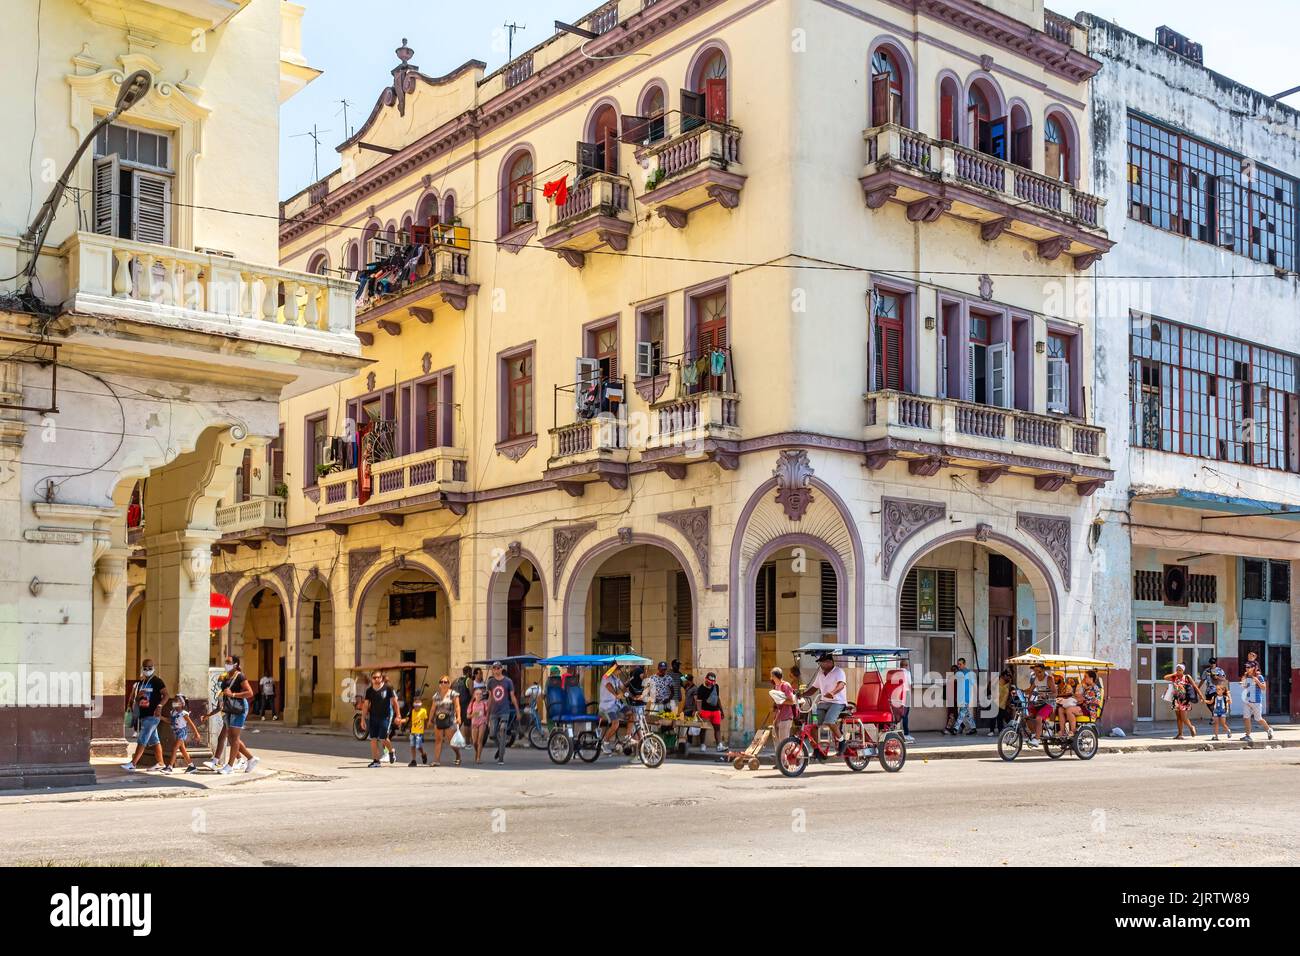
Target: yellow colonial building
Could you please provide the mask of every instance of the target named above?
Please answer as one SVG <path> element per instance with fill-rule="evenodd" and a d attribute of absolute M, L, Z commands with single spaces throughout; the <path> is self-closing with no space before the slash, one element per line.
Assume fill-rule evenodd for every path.
<path fill-rule="evenodd" d="M 367 120 L 339 150 L 341 169 L 281 204 L 280 250 L 284 267 L 358 281 L 356 330 L 369 365 L 349 380 L 285 400 L 269 485 L 237 484 L 223 504 L 212 582 L 234 600 L 234 618 L 217 642 L 244 652 L 247 671 L 277 678 L 288 720 L 345 722 L 352 706 L 343 680 L 357 663 L 411 660 L 444 674 L 481 658 L 623 648 L 720 677 L 733 732 L 762 719 L 765 673 L 805 640 L 909 645 L 923 683 L 936 683 L 959 656 L 983 672 L 1028 646 L 1104 653 L 1088 610 L 1101 499 L 1112 475 L 1105 432 L 1094 424 L 1093 327 L 1071 291 L 1111 247 L 1090 181 L 1089 79 L 1097 70 L 1083 29 L 1027 0 L 616 0 L 491 73 L 476 59 L 438 77 L 419 69 L 421 37 L 409 37 Z"/>

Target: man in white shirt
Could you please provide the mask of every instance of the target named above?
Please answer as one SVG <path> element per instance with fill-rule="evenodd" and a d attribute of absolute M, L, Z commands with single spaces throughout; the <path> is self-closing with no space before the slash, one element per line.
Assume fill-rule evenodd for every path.
<path fill-rule="evenodd" d="M 833 655 L 826 653 L 818 657 L 819 668 L 810 685 L 821 693 L 816 708 L 819 724 L 828 726 L 838 751 L 843 750 L 837 722 L 841 713 L 847 705 L 847 681 L 845 671 L 835 663 Z"/>
<path fill-rule="evenodd" d="M 274 679 L 268 674 L 264 674 L 260 679 L 259 684 L 261 699 L 261 719 L 265 720 L 268 713 L 275 721 L 277 718 L 275 712 L 275 690 Z"/>

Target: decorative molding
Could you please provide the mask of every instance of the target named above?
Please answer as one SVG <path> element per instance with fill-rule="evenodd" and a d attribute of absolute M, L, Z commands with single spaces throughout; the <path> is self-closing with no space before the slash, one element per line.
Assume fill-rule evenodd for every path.
<path fill-rule="evenodd" d="M 708 586 L 710 579 L 709 551 L 711 516 L 711 507 L 705 507 L 686 509 L 658 514 L 658 520 L 677 529 L 692 547 L 703 576 L 705 585 Z"/>
<path fill-rule="evenodd" d="M 442 566 L 445 571 L 454 599 L 459 600 L 460 568 L 460 537 L 454 535 L 425 539 L 422 544 L 422 549 L 429 557 Z"/>
<path fill-rule="evenodd" d="M 565 568 L 579 541 L 597 527 L 595 521 L 553 528 L 552 571 L 553 588 L 558 595 L 559 583 Z"/>
<path fill-rule="evenodd" d="M 427 375 L 431 372 L 432 358 L 431 353 L 426 351 L 422 356 L 421 363 L 422 373 Z"/>
<path fill-rule="evenodd" d="M 537 446 L 537 436 L 536 434 L 523 438 L 500 442 L 496 446 L 496 452 L 506 457 L 513 462 L 517 462 L 531 450 Z"/>
<path fill-rule="evenodd" d="M 622 545 L 630 545 L 633 543 L 634 533 L 632 528 L 627 526 L 617 528 L 617 535 L 619 540 Z"/>
<path fill-rule="evenodd" d="M 983 301 L 989 301 L 993 298 L 994 290 L 994 285 L 991 277 L 986 274 L 982 274 L 979 278 L 978 282 L 979 294 Z M 1010 224 L 1010 220 L 1005 217 L 995 221 L 1003 224 L 996 234 L 999 235 Z"/>
<path fill-rule="evenodd" d="M 634 383 L 634 388 L 639 396 L 648 403 L 657 402 L 669 384 L 670 375 L 665 372 L 655 376 L 637 379 Z"/>
<path fill-rule="evenodd" d="M 779 454 L 777 464 L 772 473 L 777 479 L 777 491 L 775 499 L 782 507 L 787 518 L 793 521 L 800 521 L 814 499 L 811 490 L 811 480 L 814 474 L 806 450 L 782 450 Z"/>
<path fill-rule="evenodd" d="M 229 598 L 233 595 L 235 586 L 243 576 L 241 572 L 226 571 L 213 574 L 210 577 L 211 586 L 213 590 Z"/>
<path fill-rule="evenodd" d="M 294 565 L 283 563 L 271 569 L 271 573 L 279 580 L 283 588 L 290 608 L 296 605 L 296 579 Z"/>
<path fill-rule="evenodd" d="M 1065 589 L 1070 590 L 1071 521 L 1067 518 L 1019 511 L 1016 516 L 1018 528 L 1027 534 L 1043 547 L 1056 564 L 1061 574 Z"/>
<path fill-rule="evenodd" d="M 378 546 L 373 548 L 357 549 L 350 551 L 347 558 L 348 572 L 348 602 L 352 604 L 356 589 L 360 581 L 368 569 L 379 559 L 381 550 Z"/>
<path fill-rule="evenodd" d="M 882 578 L 888 580 L 894 562 L 903 545 L 912 537 L 927 526 L 944 519 L 946 515 L 946 505 L 934 502 L 883 497 L 881 509 L 881 548 Z"/>
<path fill-rule="evenodd" d="M 1071 237 L 1058 235 L 1037 242 L 1037 253 L 1043 260 L 1054 261 L 1070 249 L 1072 242 Z"/>
<path fill-rule="evenodd" d="M 897 184 L 890 183 L 875 187 L 864 187 L 864 195 L 867 208 L 874 210 L 883 207 L 887 202 L 895 197 L 899 188 Z"/>

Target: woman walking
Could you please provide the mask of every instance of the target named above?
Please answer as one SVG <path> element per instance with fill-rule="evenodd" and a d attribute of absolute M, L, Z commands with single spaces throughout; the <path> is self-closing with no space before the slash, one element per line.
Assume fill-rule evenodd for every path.
<path fill-rule="evenodd" d="M 1185 665 L 1178 663 L 1168 679 L 1172 693 L 1169 697 L 1172 705 L 1177 726 L 1177 732 L 1174 739 L 1184 739 L 1184 728 L 1190 730 L 1191 736 L 1195 737 L 1197 733 L 1190 716 L 1190 708 L 1202 697 L 1195 682 L 1186 673 Z"/>
<path fill-rule="evenodd" d="M 218 771 L 223 774 L 234 773 L 234 764 L 242 752 L 248 754 L 245 772 L 251 772 L 259 762 L 258 758 L 252 755 L 241 742 L 242 733 L 254 693 L 252 686 L 241 670 L 239 657 L 235 655 L 226 655 L 224 663 L 226 674 L 220 681 L 220 703 L 225 722 L 227 737 L 228 762 Z"/>
<path fill-rule="evenodd" d="M 460 703 L 460 697 L 451 687 L 449 676 L 443 675 L 433 696 L 434 712 L 434 751 L 433 766 L 439 766 L 444 745 L 449 743 L 462 722 Z M 459 766 L 461 762 L 460 749 L 452 746 L 455 757 L 455 765 Z"/>

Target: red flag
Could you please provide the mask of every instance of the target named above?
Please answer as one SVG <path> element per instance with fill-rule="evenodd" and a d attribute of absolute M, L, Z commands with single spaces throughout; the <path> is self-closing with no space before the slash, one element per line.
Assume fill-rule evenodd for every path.
<path fill-rule="evenodd" d="M 544 198 L 561 206 L 566 205 L 568 199 L 567 178 L 567 174 L 558 179 L 544 184 L 544 189 L 543 194 Z"/>

